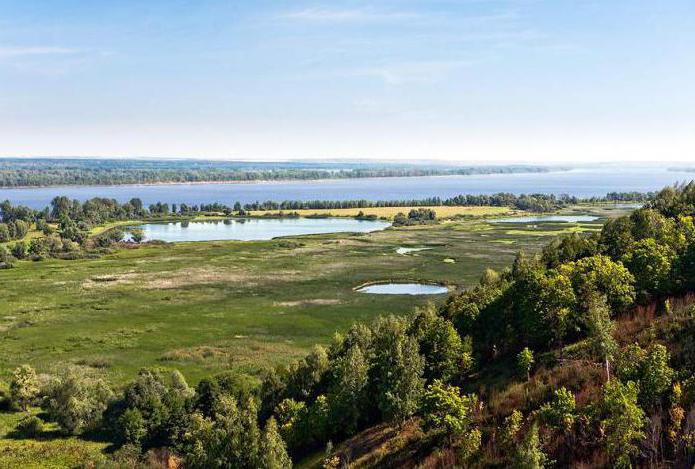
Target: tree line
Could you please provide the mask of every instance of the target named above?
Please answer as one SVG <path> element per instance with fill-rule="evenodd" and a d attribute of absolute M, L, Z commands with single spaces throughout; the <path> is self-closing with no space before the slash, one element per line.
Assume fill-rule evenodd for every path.
<path fill-rule="evenodd" d="M 432 166 L 385 164 L 362 164 L 258 163 L 183 160 L 179 161 L 51 159 L 0 159 L 0 187 L 25 187 L 71 185 L 104 185 L 240 181 L 241 182 L 284 180 L 342 179 L 351 178 L 389 177 L 529 173 L 548 172 L 551 168 L 531 165 L 441 166 Z"/>

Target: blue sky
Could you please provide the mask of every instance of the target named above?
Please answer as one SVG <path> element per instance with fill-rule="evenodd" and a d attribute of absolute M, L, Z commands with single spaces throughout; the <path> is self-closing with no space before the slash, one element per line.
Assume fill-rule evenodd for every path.
<path fill-rule="evenodd" d="M 464 161 L 694 160 L 695 152 L 695 3 L 691 0 L 538 0 L 267 1 L 151 0 L 141 1 L 0 0 L 0 155 L 70 155 L 200 157 L 236 159 L 361 158 L 442 159 Z"/>

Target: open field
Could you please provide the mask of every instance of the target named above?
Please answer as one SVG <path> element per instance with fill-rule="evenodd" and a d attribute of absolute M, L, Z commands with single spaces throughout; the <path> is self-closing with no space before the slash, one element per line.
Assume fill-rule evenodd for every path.
<path fill-rule="evenodd" d="M 297 212 L 300 216 L 323 216 L 346 217 L 356 217 L 361 211 L 365 216 L 373 215 L 378 217 L 392 219 L 397 213 L 402 213 L 407 214 L 411 209 L 423 208 L 435 210 L 439 218 L 450 218 L 460 216 L 480 217 L 483 216 L 496 216 L 514 214 L 519 212 L 506 207 L 473 206 L 469 207 L 457 206 L 431 206 L 429 207 L 384 207 L 362 208 L 330 209 L 313 209 L 291 210 L 278 211 L 274 210 L 264 211 L 252 211 L 251 216 L 262 216 L 266 215 L 271 216 L 281 213 Z"/>
<path fill-rule="evenodd" d="M 335 331 L 343 330 L 355 321 L 367 320 L 379 314 L 408 312 L 414 306 L 444 298 L 366 295 L 352 291 L 354 286 L 370 281 L 411 279 L 446 283 L 462 289 L 475 282 L 486 267 L 503 268 L 509 264 L 519 249 L 535 250 L 547 242 L 547 234 L 598 228 L 599 224 L 544 224 L 541 230 L 535 225 L 496 226 L 477 220 L 387 230 L 366 235 L 325 235 L 257 242 L 219 242 L 152 245 L 122 250 L 96 260 L 20 262 L 17 268 L 0 272 L 4 300 L 0 305 L 0 374 L 5 376 L 18 364 L 29 363 L 46 372 L 56 363 L 78 363 L 103 369 L 116 382 L 128 381 L 142 365 L 160 365 L 180 368 L 192 381 L 222 369 L 235 368 L 255 375 L 261 368 L 300 357 L 314 343 L 326 343 Z M 431 249 L 405 255 L 395 254 L 400 246 L 426 247 Z"/>

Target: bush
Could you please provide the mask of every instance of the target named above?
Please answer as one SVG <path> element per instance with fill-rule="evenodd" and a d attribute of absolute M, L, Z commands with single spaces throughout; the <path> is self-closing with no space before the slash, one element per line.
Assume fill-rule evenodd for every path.
<path fill-rule="evenodd" d="M 97 429 L 101 423 L 103 414 L 114 395 L 107 383 L 102 379 L 93 377 L 80 368 L 70 368 L 64 375 L 49 384 L 46 398 L 42 406 L 48 413 L 61 427 L 66 433 L 77 434 Z"/>
<path fill-rule="evenodd" d="M 43 421 L 39 417 L 35 416 L 28 416 L 30 417 L 23 418 L 17 425 L 15 430 L 18 435 L 27 438 L 35 438 L 40 435 L 43 431 Z"/>

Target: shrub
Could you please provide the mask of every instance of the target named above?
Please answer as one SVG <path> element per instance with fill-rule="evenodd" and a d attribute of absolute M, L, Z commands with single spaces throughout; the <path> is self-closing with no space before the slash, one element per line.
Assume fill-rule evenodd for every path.
<path fill-rule="evenodd" d="M 72 434 L 78 434 L 98 428 L 102 420 L 103 414 L 114 395 L 107 383 L 103 380 L 89 375 L 81 368 L 71 368 L 61 377 L 53 380 L 48 387 L 47 397 L 42 406 L 47 412 L 61 427 L 66 432 Z"/>
<path fill-rule="evenodd" d="M 23 437 L 28 438 L 35 438 L 41 434 L 43 430 L 43 421 L 39 417 L 35 416 L 30 416 L 24 418 L 20 420 L 15 429 L 17 434 Z"/>

